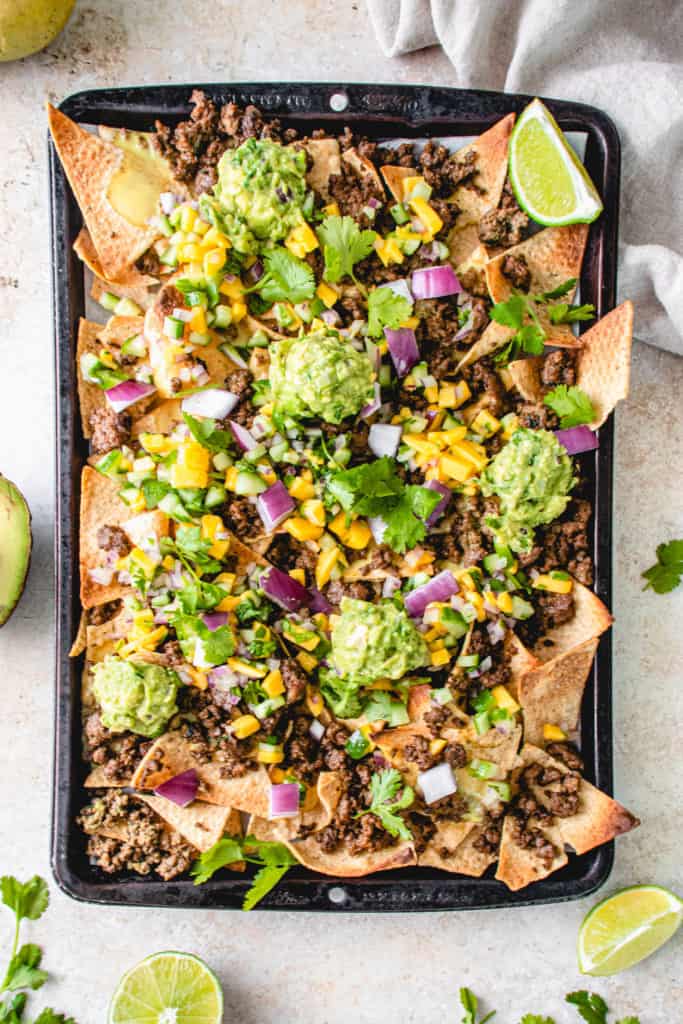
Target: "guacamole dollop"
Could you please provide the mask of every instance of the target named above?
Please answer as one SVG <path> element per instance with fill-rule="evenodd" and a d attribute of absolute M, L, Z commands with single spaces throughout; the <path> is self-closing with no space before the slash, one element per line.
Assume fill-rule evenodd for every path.
<path fill-rule="evenodd" d="M 292 229 L 303 222 L 302 205 L 307 193 L 305 151 L 278 144 L 268 139 L 251 138 L 237 148 L 225 151 L 218 164 L 218 180 L 212 193 L 234 249 L 241 254 L 257 253 L 268 243 L 285 238 Z"/>
<path fill-rule="evenodd" d="M 363 685 L 368 685 L 380 678 L 399 679 L 415 669 L 428 664 L 428 652 L 426 644 L 405 611 L 389 600 L 374 604 L 353 598 L 343 598 L 340 605 L 341 613 L 333 623 L 331 660 L 334 668 L 340 673 Z"/>
<path fill-rule="evenodd" d="M 534 527 L 550 522 L 562 514 L 569 500 L 569 493 L 575 482 L 571 461 L 565 449 L 550 431 L 520 428 L 486 467 L 480 478 L 481 492 L 486 497 L 495 495 L 499 499 L 500 515 L 488 518 L 487 522 L 501 542 L 508 545 L 515 551 L 528 551 L 532 544 Z"/>
<path fill-rule="evenodd" d="M 373 397 L 374 371 L 369 358 L 365 353 L 357 351 L 347 340 L 340 337 L 336 332 L 319 331 L 302 337 L 284 339 L 270 347 L 271 360 L 269 375 L 274 402 L 278 411 L 295 418 L 317 416 L 329 423 L 338 424 L 346 417 L 356 415 Z"/>
<path fill-rule="evenodd" d="M 93 691 L 100 706 L 103 725 L 113 732 L 131 731 L 140 735 L 151 738 L 158 736 L 163 730 L 167 722 L 177 710 L 176 695 L 180 680 L 176 672 L 158 665 L 135 663 L 110 656 L 93 667 L 94 682 Z"/>

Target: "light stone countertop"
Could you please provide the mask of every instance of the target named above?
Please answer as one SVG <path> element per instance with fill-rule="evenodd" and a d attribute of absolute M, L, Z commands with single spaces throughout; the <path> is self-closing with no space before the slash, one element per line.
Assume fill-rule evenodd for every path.
<path fill-rule="evenodd" d="M 19 610 L 0 634 L 0 676 L 5 694 L 0 729 L 4 773 L 0 811 L 0 872 L 49 875 L 50 766 L 53 677 L 53 334 L 51 321 L 46 150 L 43 103 L 85 88 L 149 83 L 246 80 L 386 81 L 449 84 L 450 64 L 437 49 L 392 62 L 380 56 L 362 1 L 298 0 L 259 3 L 82 0 L 65 33 L 41 55 L 0 69 L 0 470 L 22 488 L 33 510 L 35 548 L 29 582 Z M 331 916 L 111 909 L 79 904 L 65 897 L 52 882 L 52 908 L 25 936 L 43 944 L 53 981 L 32 999 L 33 1015 L 47 1002 L 74 1015 L 80 1024 L 104 1024 L 109 996 L 123 971 L 152 951 L 174 948 L 195 952 L 212 964 L 225 984 L 227 1020 L 236 1024 L 343 1024 L 348 1021 L 459 1021 L 458 986 L 468 985 L 498 1012 L 499 1024 L 516 1024 L 524 1012 L 554 1014 L 559 1024 L 578 1019 L 563 1003 L 565 993 L 586 984 L 576 969 L 575 944 L 579 922 L 594 900 L 549 907 L 456 914 L 377 916 Z M 640 572 L 652 562 L 656 543 L 683 535 L 683 488 L 681 482 L 683 360 L 637 343 L 631 399 L 617 414 L 615 533 L 615 763 L 617 796 L 643 818 L 643 827 L 617 844 L 616 866 L 604 893 L 623 885 L 652 880 L 682 890 L 680 780 L 683 721 L 681 697 L 683 591 L 667 597 L 642 592 Z M 604 994 L 617 1015 L 641 1014 L 641 1024 L 672 1024 L 683 1019 L 682 934 L 664 952 L 627 974 L 589 986 Z M 12 919 L 5 913 L 3 934 L 8 947 Z M 647 338 L 647 323 L 637 323 L 638 334 Z"/>

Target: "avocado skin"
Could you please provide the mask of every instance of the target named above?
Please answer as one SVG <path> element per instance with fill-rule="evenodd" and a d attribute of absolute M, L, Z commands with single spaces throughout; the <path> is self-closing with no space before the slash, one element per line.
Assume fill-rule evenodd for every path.
<path fill-rule="evenodd" d="M 30 509 L 19 489 L 10 481 L 0 474 L 0 626 L 5 624 L 18 604 L 24 589 L 29 567 L 32 547 L 31 516 Z"/>

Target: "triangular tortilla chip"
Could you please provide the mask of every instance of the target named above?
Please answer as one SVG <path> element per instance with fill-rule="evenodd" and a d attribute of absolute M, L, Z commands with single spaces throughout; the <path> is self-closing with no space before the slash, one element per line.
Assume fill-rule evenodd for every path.
<path fill-rule="evenodd" d="M 418 865 L 435 867 L 453 873 L 461 874 L 471 877 L 481 877 L 489 866 L 497 857 L 497 852 L 489 853 L 477 848 L 475 844 L 482 834 L 481 826 L 466 822 L 456 823 L 444 821 L 437 823 L 437 832 L 428 843 L 426 848 L 418 857 Z"/>
<path fill-rule="evenodd" d="M 182 400 L 178 398 L 163 400 L 147 413 L 134 419 L 131 429 L 132 437 L 138 437 L 144 433 L 153 433 L 170 434 L 177 425 L 183 421 L 181 407 Z"/>
<path fill-rule="evenodd" d="M 306 140 L 305 149 L 313 162 L 306 174 L 306 179 L 309 186 L 326 199 L 329 197 L 329 181 L 331 176 L 340 174 L 341 168 L 340 148 L 337 140 L 330 138 Z"/>
<path fill-rule="evenodd" d="M 561 654 L 570 651 L 588 640 L 598 637 L 609 628 L 613 620 L 611 614 L 601 600 L 588 588 L 574 580 L 573 590 L 575 613 L 571 620 L 546 632 L 533 649 L 533 654 L 543 662 L 547 662 Z"/>
<path fill-rule="evenodd" d="M 485 212 L 498 206 L 507 174 L 509 141 L 516 115 L 512 113 L 507 115 L 469 144 L 457 151 L 456 158 L 465 157 L 471 150 L 476 153 L 476 173 L 471 181 L 466 181 L 458 185 L 450 198 L 456 203 L 461 212 L 459 218 L 460 224 L 469 223 L 477 223 Z"/>
<path fill-rule="evenodd" d="M 103 766 L 99 765 L 93 768 L 87 776 L 84 783 L 85 788 L 93 789 L 108 788 L 124 788 L 130 785 L 130 779 L 124 779 L 116 781 L 111 780 L 106 774 Z"/>
<path fill-rule="evenodd" d="M 533 827 L 538 828 L 545 838 L 552 842 L 555 849 L 553 860 L 547 865 L 534 848 L 523 848 L 514 841 L 514 822 L 511 816 L 507 815 L 504 822 L 499 853 L 498 865 L 495 877 L 513 891 L 521 889 L 532 883 L 548 876 L 566 864 L 568 859 L 563 847 L 562 837 L 557 826 L 540 826 L 532 821 Z"/>
<path fill-rule="evenodd" d="M 86 354 L 97 354 L 103 347 L 119 349 L 123 342 L 137 333 L 141 333 L 142 325 L 142 317 L 112 317 L 107 325 L 96 324 L 83 318 L 79 320 L 77 343 L 77 382 L 82 429 L 87 440 L 91 437 L 91 417 L 94 412 L 109 407 L 104 390 L 97 385 L 84 379 L 80 368 L 82 356 Z M 143 414 L 154 403 L 154 395 L 135 402 L 134 411 Z M 144 360 L 136 360 L 136 364 L 131 364 L 126 371 L 132 374 L 136 365 L 140 365 Z"/>
<path fill-rule="evenodd" d="M 341 158 L 359 177 L 364 177 L 371 180 L 379 194 L 384 194 L 384 190 L 381 178 L 375 166 L 370 160 L 359 153 L 356 149 L 352 147 L 343 152 Z"/>
<path fill-rule="evenodd" d="M 593 430 L 602 425 L 617 403 L 629 395 L 630 361 L 634 311 L 632 302 L 626 301 L 606 315 L 581 336 L 582 347 L 578 360 L 577 386 L 586 392 L 593 403 L 597 417 L 589 425 Z"/>
<path fill-rule="evenodd" d="M 399 165 L 382 165 L 380 169 L 381 174 L 393 198 L 399 203 L 404 202 L 404 189 L 403 182 L 406 177 L 415 176 L 419 173 L 414 168 L 406 167 Z"/>
<path fill-rule="evenodd" d="M 491 320 L 482 334 L 473 344 L 457 365 L 455 372 L 457 374 L 466 367 L 471 365 L 480 359 L 492 354 L 497 351 L 509 342 L 515 333 L 512 329 Z"/>
<path fill-rule="evenodd" d="M 172 177 L 159 174 L 158 168 L 166 164 L 153 164 L 140 153 L 125 152 L 113 144 L 88 132 L 53 107 L 48 104 L 48 121 L 53 141 L 89 231 L 105 276 L 110 279 L 117 279 L 149 248 L 159 234 L 158 228 L 149 226 L 148 220 L 156 211 L 156 206 L 149 208 L 150 189 L 158 194 L 172 185 Z M 140 194 L 144 192 L 144 200 L 140 202 Z"/>
<path fill-rule="evenodd" d="M 81 603 L 85 609 L 117 599 L 129 592 L 130 588 L 117 580 L 115 572 L 110 583 L 101 585 L 91 578 L 90 571 L 102 565 L 103 559 L 97 541 L 97 533 L 100 527 L 106 525 L 119 526 L 130 517 L 130 509 L 118 498 L 119 484 L 88 466 L 82 470 L 81 485 L 80 528 L 80 585 Z"/>
<path fill-rule="evenodd" d="M 614 838 L 631 830 L 640 824 L 639 820 L 617 801 L 598 789 L 586 780 L 582 778 L 579 793 L 579 811 L 570 817 L 557 818 L 557 826 L 563 842 L 572 847 L 577 854 L 582 854 Z M 521 754 L 524 765 L 539 763 L 546 767 L 552 767 L 564 774 L 569 774 L 569 769 L 560 761 L 553 758 L 543 750 L 531 744 L 525 744 Z M 543 805 L 548 804 L 544 789 L 532 785 L 531 790 L 535 798 Z"/>
<path fill-rule="evenodd" d="M 464 289 L 470 293 L 481 297 L 488 298 L 485 270 L 488 260 L 499 251 L 487 249 L 479 240 L 477 224 L 469 224 L 462 228 L 454 230 L 449 237 L 449 258 L 456 270 L 456 275 Z"/>
<path fill-rule="evenodd" d="M 543 401 L 544 391 L 540 375 L 544 362 L 544 357 L 538 356 L 524 359 L 515 360 L 509 363 L 507 368 L 511 376 L 513 385 L 525 401 L 534 403 Z"/>
<path fill-rule="evenodd" d="M 322 771 L 318 777 L 315 789 L 308 789 L 301 812 L 295 817 L 277 819 L 269 821 L 256 817 L 255 822 L 267 825 L 270 837 L 278 841 L 285 842 L 289 840 L 295 840 L 300 833 L 307 835 L 325 828 L 331 821 L 344 790 L 344 782 L 339 772 Z M 249 833 L 254 834 L 250 826 Z"/>
<path fill-rule="evenodd" d="M 229 808 L 210 804 L 197 800 L 184 808 L 162 796 L 140 794 L 139 798 L 170 826 L 201 852 L 208 850 L 226 833 L 241 836 L 241 819 L 239 813 Z"/>
<path fill-rule="evenodd" d="M 504 639 L 509 666 L 510 676 L 507 684 L 507 688 L 515 699 L 519 701 L 519 685 L 521 680 L 527 672 L 537 667 L 539 663 L 538 659 L 524 645 L 514 633 L 509 630 Z"/>
<path fill-rule="evenodd" d="M 314 837 L 300 841 L 289 841 L 285 844 L 304 867 L 322 874 L 345 878 L 361 877 L 372 873 L 403 868 L 416 865 L 417 859 L 413 844 L 409 842 L 402 842 L 394 846 L 354 856 L 341 846 L 332 853 L 325 852 Z"/>
<path fill-rule="evenodd" d="M 528 290 L 532 294 L 550 292 L 570 279 L 579 279 L 588 233 L 588 224 L 578 224 L 567 226 L 546 228 L 487 262 L 486 267 L 486 279 L 492 302 L 497 303 L 508 301 L 513 291 L 513 284 L 502 272 L 503 262 L 508 255 L 523 255 L 531 275 L 531 282 Z M 576 285 L 564 295 L 538 307 L 538 318 L 546 334 L 545 345 L 581 348 L 582 340 L 573 334 L 569 324 L 552 324 L 549 319 L 547 309 L 558 303 L 571 303 L 576 292 Z"/>
<path fill-rule="evenodd" d="M 79 624 L 77 632 L 69 652 L 69 657 L 78 657 L 86 648 L 86 641 L 87 619 L 86 613 L 82 612 L 79 620 Z"/>
<path fill-rule="evenodd" d="M 132 614 L 127 608 L 122 607 L 119 612 L 110 619 L 98 625 L 88 625 L 86 629 L 86 658 L 88 663 L 92 664 L 101 661 L 109 654 L 113 654 L 116 643 L 129 632 L 132 621 Z"/>
<path fill-rule="evenodd" d="M 120 297 L 130 298 L 144 309 L 148 308 L 153 300 L 152 288 L 158 284 L 158 279 L 149 275 L 143 274 L 133 266 L 123 272 L 117 280 L 111 281 L 106 278 L 88 230 L 84 226 L 79 233 L 73 246 L 75 252 L 94 275 L 91 291 L 92 298 L 98 303 L 105 292 L 112 292 Z"/>
<path fill-rule="evenodd" d="M 599 642 L 599 637 L 586 641 L 531 670 L 522 677 L 519 684 L 518 697 L 523 713 L 525 741 L 541 746 L 544 742 L 543 729 L 545 724 L 557 725 L 568 735 L 577 729 L 585 684 L 590 672 Z"/>
<path fill-rule="evenodd" d="M 204 801 L 267 817 L 269 812 L 269 795 L 271 783 L 264 767 L 255 765 L 254 770 L 239 778 L 222 778 L 220 762 L 200 763 L 194 755 L 191 744 L 178 732 L 169 732 L 155 741 L 138 766 L 133 777 L 133 785 L 140 789 L 155 789 L 165 781 L 191 768 L 196 769 L 200 782 L 196 798 Z"/>

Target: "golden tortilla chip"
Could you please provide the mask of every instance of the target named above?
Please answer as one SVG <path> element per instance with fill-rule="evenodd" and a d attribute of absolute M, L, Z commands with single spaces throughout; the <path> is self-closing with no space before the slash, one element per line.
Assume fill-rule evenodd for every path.
<path fill-rule="evenodd" d="M 394 199 L 399 203 L 404 202 L 404 187 L 403 182 L 405 178 L 418 175 L 418 171 L 413 168 L 396 165 L 385 165 L 380 167 L 380 171 L 388 189 Z"/>
<path fill-rule="evenodd" d="M 548 841 L 552 842 L 554 849 L 554 855 L 551 862 L 547 863 L 534 848 L 523 848 L 514 841 L 514 819 L 508 814 L 504 821 L 501 840 L 496 878 L 501 881 L 512 891 L 517 891 L 536 881 L 549 876 L 567 863 L 568 859 L 563 847 L 562 837 L 557 826 L 541 826 L 532 819 L 531 825 L 539 830 Z"/>
<path fill-rule="evenodd" d="M 341 846 L 332 853 L 325 852 L 314 837 L 299 841 L 290 841 L 286 843 L 291 852 L 304 867 L 322 874 L 345 878 L 361 877 L 373 873 L 388 870 L 393 870 L 416 865 L 417 859 L 413 844 L 409 842 L 401 842 L 395 846 L 354 856 Z"/>
<path fill-rule="evenodd" d="M 575 612 L 573 618 L 567 622 L 548 631 L 537 643 L 533 649 L 533 654 L 543 662 L 547 662 L 563 653 L 568 652 L 582 644 L 587 640 L 597 638 L 612 625 L 613 618 L 606 607 L 593 591 L 574 580 L 573 592 Z"/>
<path fill-rule="evenodd" d="M 307 172 L 306 177 L 308 185 L 325 198 L 329 198 L 329 180 L 332 175 L 339 175 L 341 171 L 340 147 L 338 141 L 332 138 L 323 138 L 319 139 L 309 139 L 305 144 L 305 148 L 312 160 L 312 164 Z"/>
<path fill-rule="evenodd" d="M 86 609 L 120 598 L 130 591 L 130 587 L 119 582 L 115 572 L 108 584 L 97 583 L 91 576 L 91 571 L 101 566 L 104 560 L 97 541 L 97 534 L 100 527 L 107 525 L 120 527 L 126 519 L 130 518 L 130 509 L 118 498 L 119 484 L 86 465 L 82 470 L 80 517 L 80 593 L 82 606 Z"/>
<path fill-rule="evenodd" d="M 322 771 L 318 777 L 315 789 L 309 787 L 300 813 L 296 817 L 271 820 L 254 817 L 255 832 L 250 825 L 247 831 L 259 838 L 266 838 L 258 832 L 266 825 L 268 832 L 268 837 L 281 842 L 294 841 L 300 833 L 305 830 L 305 835 L 322 830 L 331 822 L 344 789 L 343 779 L 338 772 Z"/>
<path fill-rule="evenodd" d="M 526 402 L 543 402 L 544 390 L 541 380 L 540 373 L 544 363 L 544 357 L 538 356 L 524 359 L 515 360 L 509 363 L 507 368 L 512 380 L 513 385 Z"/>
<path fill-rule="evenodd" d="M 570 817 L 557 818 L 557 825 L 562 841 L 572 847 L 577 854 L 582 854 L 637 827 L 641 823 L 636 817 L 618 802 L 582 778 L 579 793 L 579 811 Z M 543 750 L 531 744 L 525 744 L 521 754 L 525 766 L 535 763 L 554 768 L 564 775 L 572 773 L 562 762 L 553 758 Z M 530 791 L 542 806 L 548 806 L 547 790 L 553 791 L 553 784 L 544 787 L 532 786 Z"/>
<path fill-rule="evenodd" d="M 128 633 L 132 622 L 132 614 L 123 606 L 118 613 L 108 620 L 98 625 L 88 625 L 86 629 L 86 660 L 90 665 L 103 660 L 108 655 L 113 653 L 116 643 Z"/>
<path fill-rule="evenodd" d="M 471 224 L 452 232 L 448 240 L 449 248 L 449 259 L 455 268 L 457 277 L 464 288 L 470 293 L 481 297 L 488 298 L 488 291 L 485 271 L 488 260 L 499 251 L 488 248 L 479 242 L 477 224 Z"/>
<path fill-rule="evenodd" d="M 515 332 L 510 328 L 500 324 L 492 320 L 487 326 L 481 336 L 474 342 L 469 350 L 463 357 L 458 364 L 455 371 L 456 374 L 468 366 L 485 357 L 494 353 L 505 346 L 511 339 Z"/>
<path fill-rule="evenodd" d="M 131 782 L 130 778 L 116 781 L 111 780 L 106 774 L 103 766 L 98 765 L 91 770 L 85 780 L 84 785 L 87 788 L 123 788 L 130 786 Z"/>
<path fill-rule="evenodd" d="M 510 677 L 506 686 L 514 698 L 519 702 L 519 683 L 526 673 L 538 666 L 538 659 L 524 645 L 514 633 L 507 631 L 504 641 L 509 662 Z"/>
<path fill-rule="evenodd" d="M 544 742 L 543 728 L 546 723 L 558 726 L 568 735 L 577 729 L 584 690 L 599 642 L 599 637 L 586 641 L 531 670 L 522 677 L 519 684 L 518 699 L 522 707 L 525 741 L 541 746 Z"/>
<path fill-rule="evenodd" d="M 508 301 L 513 291 L 513 284 L 502 272 L 503 260 L 509 255 L 523 256 L 531 273 L 530 294 L 538 294 L 552 291 L 570 279 L 579 279 L 589 227 L 586 223 L 567 226 L 546 228 L 487 262 L 486 267 L 486 279 L 492 302 L 497 303 Z M 545 344 L 560 347 L 581 348 L 582 340 L 573 334 L 569 324 L 552 324 L 548 316 L 548 308 L 560 303 L 571 303 L 577 290 L 575 285 L 568 293 L 538 308 L 538 318 L 546 334 Z"/>
<path fill-rule="evenodd" d="M 359 177 L 364 177 L 371 180 L 376 189 L 379 193 L 384 194 L 384 190 L 381 178 L 375 166 L 370 160 L 359 153 L 353 146 L 342 153 L 341 158 Z"/>
<path fill-rule="evenodd" d="M 577 384 L 592 400 L 596 413 L 596 419 L 588 425 L 594 430 L 603 424 L 618 402 L 627 397 L 629 391 L 630 361 L 634 311 L 631 301 L 626 301 L 606 315 L 581 336 L 582 347 L 578 361 Z"/>
<path fill-rule="evenodd" d="M 134 301 L 144 309 L 148 308 L 153 300 L 152 288 L 158 284 L 158 279 L 149 275 L 143 274 L 133 266 L 123 272 L 117 280 L 107 280 L 88 231 L 84 226 L 79 233 L 73 246 L 75 252 L 94 275 L 91 291 L 92 298 L 98 303 L 105 292 L 112 292 L 118 296 L 128 298 Z"/>
<path fill-rule="evenodd" d="M 212 847 L 225 833 L 236 836 L 242 836 L 240 813 L 228 807 L 213 805 L 197 800 L 184 808 L 161 796 L 140 793 L 139 799 L 147 805 L 161 818 L 200 852 L 204 852 Z"/>
<path fill-rule="evenodd" d="M 181 399 L 176 398 L 163 401 L 156 405 L 148 412 L 134 419 L 132 424 L 131 433 L 134 438 L 146 433 L 153 433 L 170 434 L 177 425 L 183 422 L 181 407 Z"/>
<path fill-rule="evenodd" d="M 456 157 L 463 158 L 471 151 L 476 152 L 476 172 L 472 181 L 466 181 L 458 185 L 450 198 L 460 208 L 459 225 L 466 223 L 477 223 L 484 213 L 498 206 L 507 174 L 509 141 L 516 116 L 512 113 L 500 120 L 471 143 L 457 151 Z"/>
<path fill-rule="evenodd" d="M 117 279 L 147 250 L 159 235 L 158 228 L 149 226 L 148 220 L 155 212 L 159 194 L 173 183 L 169 171 L 165 177 L 158 170 L 165 162 L 154 163 L 141 152 L 126 152 L 112 143 L 89 133 L 48 103 L 48 121 L 54 144 L 88 229 L 105 276 L 110 279 Z M 150 207 L 150 194 L 156 191 L 154 205 Z"/>
<path fill-rule="evenodd" d="M 69 657 L 76 657 L 85 651 L 86 647 L 87 617 L 85 612 L 81 612 L 78 629 L 75 637 L 69 652 Z"/>
<path fill-rule="evenodd" d="M 497 852 L 489 853 L 476 847 L 477 841 L 481 836 L 483 831 L 482 827 L 473 823 L 455 823 L 443 821 L 437 823 L 437 832 L 428 843 L 426 848 L 418 857 L 418 865 L 435 867 L 448 872 L 474 877 L 481 877 L 489 866 L 497 859 Z"/>
<path fill-rule="evenodd" d="M 86 354 L 97 355 L 102 348 L 110 348 L 119 349 L 123 342 L 142 330 L 142 317 L 112 317 L 105 326 L 80 318 L 77 342 L 77 382 L 82 429 L 85 439 L 92 437 L 91 420 L 93 413 L 110 407 L 104 390 L 97 385 L 86 380 L 80 369 L 81 357 Z M 154 395 L 136 401 L 134 408 L 135 412 L 144 413 L 154 403 Z M 144 360 L 136 360 L 136 364 L 131 364 L 131 370 L 137 365 L 141 364 Z"/>

